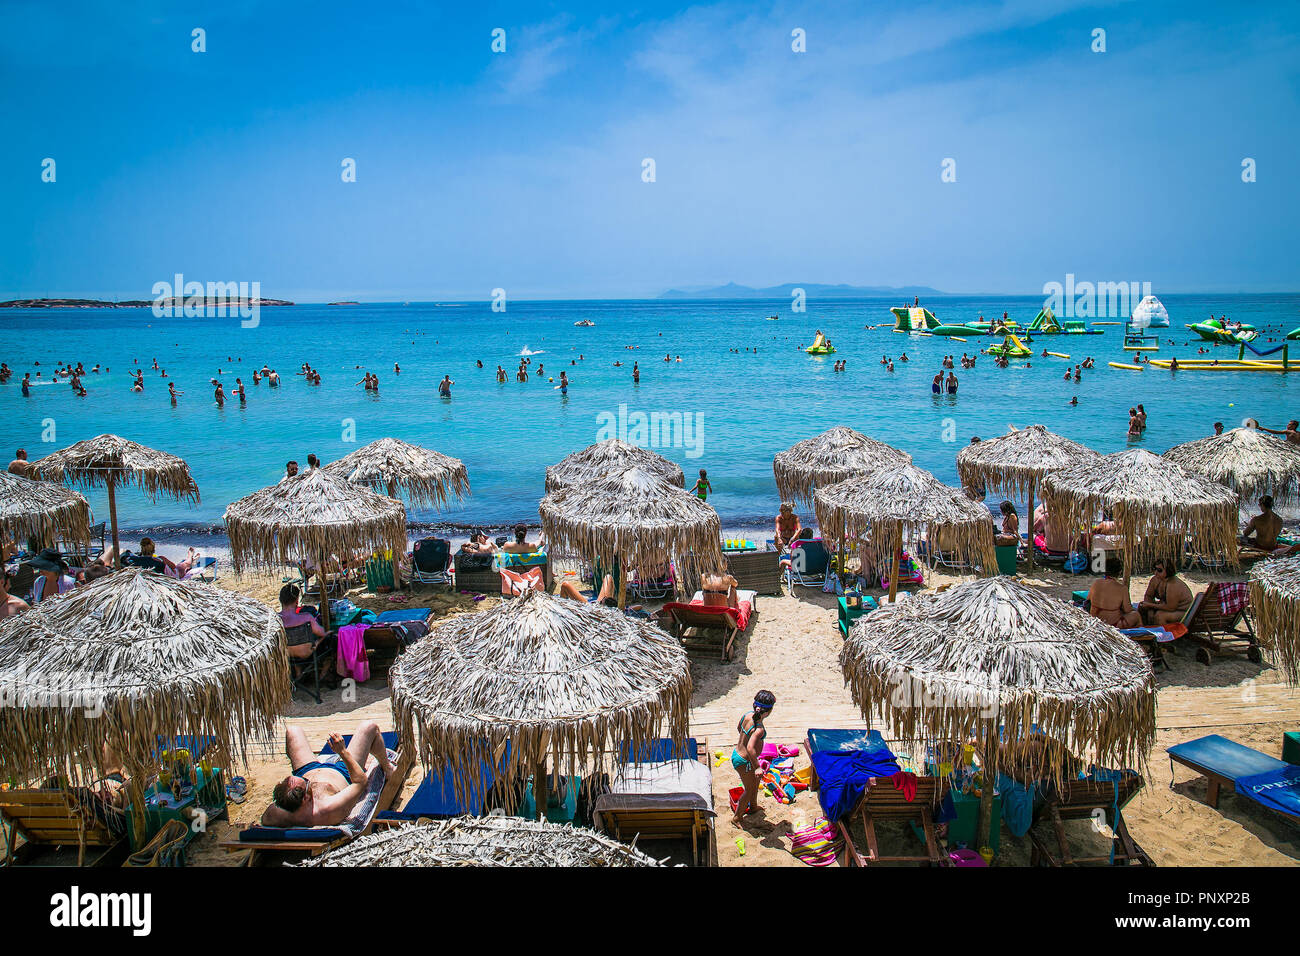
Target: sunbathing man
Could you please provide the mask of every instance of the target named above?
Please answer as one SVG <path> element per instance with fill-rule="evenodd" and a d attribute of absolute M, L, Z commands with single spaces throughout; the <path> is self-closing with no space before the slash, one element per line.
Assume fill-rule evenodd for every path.
<path fill-rule="evenodd" d="M 1181 621 L 1193 602 L 1193 596 L 1188 585 L 1177 576 L 1177 566 L 1172 559 L 1160 558 L 1153 563 L 1153 574 L 1138 608 L 1148 625 L 1164 625 Z"/>
<path fill-rule="evenodd" d="M 388 777 L 395 769 L 388 756 L 378 724 L 373 721 L 364 721 L 357 728 L 349 744 L 345 745 L 341 735 L 332 732 L 328 741 L 333 754 L 316 756 L 312 751 L 301 728 L 291 726 L 286 729 L 286 754 L 294 771 L 276 785 L 273 791 L 273 802 L 261 816 L 262 825 L 278 827 L 332 826 L 344 822 L 366 795 L 368 788 L 368 774 L 377 764 Z"/>
<path fill-rule="evenodd" d="M 797 536 L 802 529 L 801 521 L 790 502 L 781 502 L 779 512 L 775 520 L 775 544 L 778 552 L 784 551 Z"/>
<path fill-rule="evenodd" d="M 1132 606 L 1127 587 L 1117 579 L 1122 570 L 1122 562 L 1116 558 L 1108 558 L 1105 563 L 1104 576 L 1093 583 L 1088 592 L 1089 614 L 1112 626 L 1122 628 L 1133 628 L 1140 627 L 1142 623 L 1140 613 Z"/>

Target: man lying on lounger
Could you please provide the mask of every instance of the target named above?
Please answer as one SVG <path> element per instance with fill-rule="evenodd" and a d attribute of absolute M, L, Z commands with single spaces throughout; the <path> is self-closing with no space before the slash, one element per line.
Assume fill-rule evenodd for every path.
<path fill-rule="evenodd" d="M 360 723 L 346 748 L 341 734 L 332 733 L 328 741 L 334 754 L 317 756 L 312 751 L 305 734 L 300 728 L 291 726 L 286 729 L 286 753 L 294 771 L 274 787 L 272 804 L 262 815 L 262 825 L 278 827 L 334 826 L 346 821 L 368 790 L 368 773 L 377 763 L 388 776 L 396 770 L 389 760 L 379 727 L 373 720 Z"/>

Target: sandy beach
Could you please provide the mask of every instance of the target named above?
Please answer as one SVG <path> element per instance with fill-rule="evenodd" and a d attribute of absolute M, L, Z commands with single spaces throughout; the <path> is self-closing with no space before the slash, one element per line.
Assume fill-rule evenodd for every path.
<path fill-rule="evenodd" d="M 1246 800 L 1224 793 L 1216 810 L 1205 803 L 1206 781 L 1180 766 L 1172 771 L 1164 748 L 1215 732 L 1279 757 L 1283 733 L 1300 725 L 1300 691 L 1285 687 L 1274 670 L 1239 657 L 1222 657 L 1208 667 L 1194 660 L 1194 647 L 1181 647 L 1170 656 L 1170 668 L 1158 674 L 1157 741 L 1143 772 L 1147 784 L 1124 812 L 1132 836 L 1159 866 L 1293 866 L 1300 862 L 1300 832 Z M 750 630 L 739 639 L 734 660 L 723 664 L 714 653 L 692 654 L 692 733 L 728 756 L 735 741 L 735 724 L 760 688 L 775 692 L 778 703 L 767 723 L 769 741 L 800 746 L 809 727 L 850 727 L 866 725 L 844 686 L 837 659 L 842 642 L 835 624 L 834 598 L 815 589 L 799 588 L 796 596 L 761 596 Z M 717 860 L 721 866 L 804 866 L 789 853 L 788 831 L 816 820 L 820 811 L 815 795 L 801 792 L 789 806 L 765 796 L 743 830 L 732 828 L 727 791 L 738 783 L 728 760 L 713 761 Z M 280 739 L 259 742 L 249 760 L 247 801 L 230 805 L 230 822 L 218 822 L 191 847 L 191 862 L 201 865 L 237 865 L 245 854 L 223 852 L 216 844 L 231 837 L 232 828 L 254 822 L 269 801 L 271 788 L 288 771 Z M 324 691 L 321 706 L 297 694 L 284 720 L 301 725 L 314 744 L 323 744 L 331 729 L 347 733 L 362 719 L 375 719 L 384 730 L 393 728 L 387 685 L 374 678 L 356 688 L 355 700 L 344 700 L 342 690 Z M 420 588 L 403 604 L 433 607 L 439 618 L 478 611 L 498 600 Z M 280 578 L 225 575 L 217 583 L 274 605 Z M 1067 601 L 1070 591 L 1086 586 L 1090 578 L 1040 570 L 1021 579 Z M 1004 832 L 995 866 L 1017 866 L 1029 863 L 1030 843 Z M 1088 822 L 1066 824 L 1073 849 L 1099 844 Z M 882 847 L 916 845 L 913 837 L 899 827 L 882 827 Z M 399 605 L 387 597 L 353 593 L 357 605 L 382 610 Z M 1185 576 L 1194 592 L 1203 590 L 1210 576 L 1193 572 Z M 928 587 L 941 587 L 961 579 L 935 572 Z M 1141 597 L 1147 579 L 1135 578 L 1130 585 L 1134 601 Z M 419 784 L 419 768 L 408 779 L 403 799 Z M 802 751 L 795 766 L 807 763 Z"/>

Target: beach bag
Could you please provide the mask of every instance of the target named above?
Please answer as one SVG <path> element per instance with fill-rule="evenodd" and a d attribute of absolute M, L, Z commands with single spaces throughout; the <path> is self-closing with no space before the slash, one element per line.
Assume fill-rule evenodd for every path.
<path fill-rule="evenodd" d="M 822 589 L 824 593 L 843 595 L 844 591 L 843 583 L 837 573 L 828 571 L 825 576 Z"/>
<path fill-rule="evenodd" d="M 1064 565 L 1064 569 L 1069 572 L 1075 574 L 1081 573 L 1087 570 L 1089 566 L 1089 559 L 1087 555 L 1078 551 L 1072 551 L 1067 558 Z"/>
<path fill-rule="evenodd" d="M 792 843 L 791 852 L 797 859 L 811 866 L 828 866 L 835 862 L 844 845 L 839 828 L 820 817 L 811 825 L 791 832 L 790 836 Z"/>

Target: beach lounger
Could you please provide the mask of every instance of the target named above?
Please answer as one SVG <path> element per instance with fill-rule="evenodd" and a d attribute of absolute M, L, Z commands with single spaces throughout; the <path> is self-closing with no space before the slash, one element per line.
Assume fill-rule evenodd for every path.
<path fill-rule="evenodd" d="M 1050 820 L 1055 846 L 1033 826 L 1029 832 L 1032 846 L 1031 865 L 1070 866 L 1087 863 L 1109 863 L 1113 865 L 1130 865 L 1155 866 L 1154 862 L 1133 839 L 1123 818 L 1122 809 L 1145 786 L 1142 776 L 1132 771 L 1104 771 L 1095 779 L 1067 781 L 1061 790 L 1051 795 L 1035 821 Z M 1106 823 L 1113 833 L 1107 854 L 1103 856 L 1077 857 L 1071 853 L 1063 821 L 1093 819 L 1097 810 L 1104 811 Z M 1115 779 L 1101 779 L 1111 775 Z"/>
<path fill-rule="evenodd" d="M 1249 592 L 1246 582 L 1210 582 L 1205 591 L 1196 596 L 1181 623 L 1187 628 L 1187 639 L 1199 645 L 1195 659 L 1208 666 L 1216 655 L 1244 653 L 1248 660 L 1257 663 L 1263 660 L 1249 618 Z"/>
<path fill-rule="evenodd" d="M 456 554 L 454 561 L 454 586 L 459 590 L 488 594 L 501 594 L 501 577 L 494 563 L 490 562 L 486 567 L 482 567 L 481 556 L 474 555 Z M 509 555 L 505 558 L 507 567 L 514 571 L 518 571 L 533 567 L 540 567 L 543 575 L 543 587 L 550 591 L 552 580 L 550 563 L 545 553 L 534 555 Z"/>
<path fill-rule="evenodd" d="M 634 762 L 626 751 L 608 790 L 596 798 L 593 815 L 594 826 L 621 841 L 639 845 L 644 841 L 673 840 L 690 841 L 694 865 L 707 866 L 716 864 L 712 775 L 707 742 L 688 737 L 678 748 L 671 739 L 660 739 Z"/>
<path fill-rule="evenodd" d="M 815 587 L 821 588 L 824 584 L 830 561 L 830 556 L 822 539 L 798 540 L 792 543 L 789 564 L 785 571 L 786 584 L 793 595 L 796 586 Z"/>
<path fill-rule="evenodd" d="M 663 600 L 673 593 L 675 586 L 674 578 L 671 572 L 660 578 L 643 578 L 639 572 L 634 572 L 631 580 L 628 585 L 628 593 L 632 596 L 644 600 Z"/>
<path fill-rule="evenodd" d="M 423 538 L 414 542 L 412 553 L 411 578 L 416 582 L 428 584 L 452 584 L 453 577 L 450 568 L 450 541 L 438 538 Z"/>
<path fill-rule="evenodd" d="M 427 623 L 432 608 L 395 608 L 378 615 L 365 631 L 364 638 L 372 676 L 382 676 L 409 643 L 427 632 Z"/>
<path fill-rule="evenodd" d="M 691 603 L 671 602 L 664 605 L 656 615 L 659 624 L 684 643 L 688 637 L 718 643 L 708 639 L 715 634 L 720 635 L 721 659 L 725 662 L 732 659 L 734 643 L 738 635 L 748 628 L 752 616 L 757 610 L 757 596 L 753 591 L 737 591 L 738 609 L 722 606 L 704 606 L 702 592 L 697 591 Z"/>
<path fill-rule="evenodd" d="M 760 594 L 778 595 L 781 593 L 782 573 L 780 566 L 780 553 L 774 550 L 762 551 L 738 552 L 724 554 L 728 571 L 737 581 L 738 589 L 751 590 Z"/>
<path fill-rule="evenodd" d="M 1221 789 L 1225 788 L 1293 822 L 1300 823 L 1300 766 L 1288 763 L 1219 735 L 1209 735 L 1166 749 L 1172 763 L 1182 764 L 1207 778 L 1207 804 L 1217 809 Z"/>
<path fill-rule="evenodd" d="M 119 810 L 107 807 L 92 793 L 76 788 L 25 788 L 0 791 L 0 815 L 8 834 L 4 866 L 29 862 L 40 847 L 77 847 L 77 866 L 107 864 L 126 849 L 125 818 Z M 111 814 L 119 814 L 121 826 L 110 825 Z M 18 846 L 19 835 L 25 843 Z"/>
<path fill-rule="evenodd" d="M 252 824 L 240 830 L 236 840 L 224 841 L 219 845 L 227 852 L 249 851 L 248 866 L 256 865 L 262 857 L 278 854 L 304 854 L 315 856 L 371 831 L 378 812 L 390 809 L 402 791 L 414 763 L 413 757 L 406 754 L 394 755 L 393 750 L 398 745 L 398 733 L 386 731 L 382 736 L 392 760 L 396 755 L 395 774 L 385 779 L 378 766 L 371 771 L 370 788 L 349 819 L 336 826 L 284 828 Z M 333 752 L 328 745 L 318 753 L 322 755 Z M 350 734 L 344 737 L 345 746 L 352 739 Z"/>
<path fill-rule="evenodd" d="M 382 828 L 425 819 L 444 819 L 464 815 L 480 816 L 492 801 L 492 791 L 502 773 L 509 758 L 508 744 L 503 753 L 500 764 L 495 769 L 486 761 L 481 764 L 479 779 L 470 789 L 467 799 L 463 801 L 457 797 L 451 775 L 431 771 L 426 774 L 416 790 L 400 810 L 383 810 L 376 814 L 375 826 Z"/>

